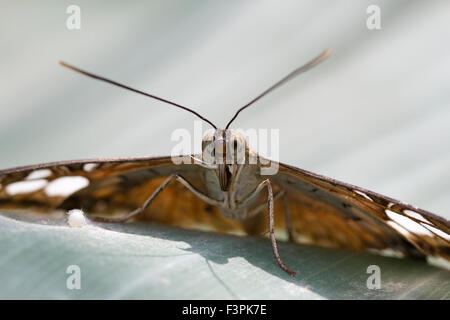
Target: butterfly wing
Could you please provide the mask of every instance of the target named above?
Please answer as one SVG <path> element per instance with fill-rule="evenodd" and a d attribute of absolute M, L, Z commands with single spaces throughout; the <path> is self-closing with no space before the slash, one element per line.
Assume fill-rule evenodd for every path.
<path fill-rule="evenodd" d="M 355 250 L 363 250 L 372 249 L 381 253 L 392 253 L 396 255 L 405 255 L 422 257 L 427 256 L 437 256 L 450 260 L 450 223 L 445 219 L 428 212 L 412 206 L 367 190 L 287 165 L 280 163 L 278 174 L 274 175 L 271 179 L 287 192 L 288 206 L 294 237 L 297 241 L 326 246 L 347 248 Z"/>
<path fill-rule="evenodd" d="M 143 157 L 127 159 L 106 159 L 59 162 L 16 168 L 0 171 L 0 211 L 22 211 L 40 212 L 49 216 L 53 213 L 59 214 L 70 209 L 82 209 L 88 214 L 110 217 L 121 217 L 141 206 L 167 177 L 175 173 L 180 174 L 199 190 L 204 192 L 203 168 L 197 165 L 187 164 L 175 165 L 170 156 L 154 158 Z M 235 221 L 227 218 L 220 213 L 217 208 L 210 206 L 198 198 L 178 182 L 173 181 L 156 197 L 149 208 L 137 218 L 185 228 L 209 229 L 217 231 L 239 233 L 243 228 Z"/>
<path fill-rule="evenodd" d="M 382 250 L 389 249 L 404 255 L 423 256 L 429 255 L 450 258 L 450 225 L 447 220 L 412 206 L 367 190 L 280 163 L 279 173 L 270 177 L 275 186 L 275 190 L 285 190 L 288 203 L 288 208 L 295 241 L 318 245 L 363 250 L 367 249 Z M 120 217 L 141 206 L 152 193 L 170 174 L 179 173 L 199 190 L 205 192 L 204 168 L 191 164 L 175 165 L 170 157 L 146 158 L 89 160 L 51 163 L 17 168 L 0 171 L 0 211 L 27 211 L 51 213 L 57 211 L 82 208 L 89 214 Z M 179 183 L 173 182 L 166 187 L 155 199 L 151 206 L 138 218 L 158 222 L 166 225 L 197 229 L 206 229 L 230 233 L 247 233 L 259 222 L 263 229 L 267 226 L 263 219 L 257 218 L 250 222 L 233 220 L 222 215 L 218 210 L 199 199 Z M 284 227 L 284 210 L 278 199 L 275 204 L 275 220 L 278 230 Z M 260 201 L 265 201 L 263 194 Z"/>

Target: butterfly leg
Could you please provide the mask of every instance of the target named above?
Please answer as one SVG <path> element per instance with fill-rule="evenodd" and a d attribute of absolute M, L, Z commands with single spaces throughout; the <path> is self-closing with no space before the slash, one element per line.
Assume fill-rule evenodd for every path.
<path fill-rule="evenodd" d="M 194 162 L 194 164 L 198 165 L 204 168 L 214 170 L 218 168 L 218 165 L 216 164 L 210 164 L 206 162 L 205 162 L 201 159 L 191 155 L 190 157 Z"/>
<path fill-rule="evenodd" d="M 274 198 L 272 186 L 270 180 L 266 179 L 266 180 L 262 181 L 258 186 L 247 199 L 240 203 L 238 207 L 241 207 L 248 203 L 248 199 L 253 199 L 262 189 L 266 187 L 268 191 L 268 203 L 267 203 L 269 211 L 269 233 L 272 245 L 273 253 L 277 262 L 282 269 L 292 276 L 296 274 L 293 270 L 289 269 L 282 261 L 278 251 L 277 243 L 275 238 L 274 227 Z"/>
<path fill-rule="evenodd" d="M 100 222 L 106 222 L 119 223 L 124 222 L 141 213 L 147 209 L 151 203 L 156 197 L 171 181 L 175 180 L 179 182 L 184 185 L 187 189 L 193 193 L 198 197 L 209 204 L 215 206 L 219 206 L 223 202 L 213 199 L 199 191 L 193 186 L 185 179 L 181 176 L 177 174 L 173 174 L 168 177 L 152 194 L 144 203 L 142 206 L 136 209 L 130 213 L 123 217 L 114 219 L 114 218 L 95 217 L 92 220 Z"/>

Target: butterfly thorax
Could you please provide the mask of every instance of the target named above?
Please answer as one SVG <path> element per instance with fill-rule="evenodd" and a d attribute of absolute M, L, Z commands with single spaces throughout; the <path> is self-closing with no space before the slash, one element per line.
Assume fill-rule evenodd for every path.
<path fill-rule="evenodd" d="M 262 179 L 259 173 L 259 164 L 255 153 L 250 150 L 243 135 L 235 130 L 223 130 L 219 129 L 206 135 L 203 139 L 202 144 L 202 158 L 204 162 L 214 165 L 214 169 L 205 171 L 205 177 L 206 187 L 210 196 L 221 201 L 222 205 L 218 207 L 224 214 L 232 218 L 242 219 L 248 217 L 248 209 L 246 206 L 240 207 L 240 204 L 255 190 Z"/>

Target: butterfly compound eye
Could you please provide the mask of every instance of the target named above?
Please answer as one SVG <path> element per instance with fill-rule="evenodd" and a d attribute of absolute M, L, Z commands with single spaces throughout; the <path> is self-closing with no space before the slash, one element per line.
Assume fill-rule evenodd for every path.
<path fill-rule="evenodd" d="M 246 141 L 243 135 L 238 132 L 234 131 L 228 130 L 227 134 L 230 136 L 227 138 L 229 142 L 228 144 L 233 150 L 244 149 L 245 149 L 246 143 Z"/>

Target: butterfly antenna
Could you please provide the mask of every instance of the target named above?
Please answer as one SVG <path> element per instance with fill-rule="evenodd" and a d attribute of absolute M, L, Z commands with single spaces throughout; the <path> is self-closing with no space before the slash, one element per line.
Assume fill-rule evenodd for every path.
<path fill-rule="evenodd" d="M 60 60 L 59 64 L 70 69 L 77 72 L 92 78 L 103 81 L 122 88 L 129 90 L 148 97 L 161 101 L 174 106 L 185 110 L 192 113 L 204 121 L 208 123 L 215 129 L 218 129 L 212 122 L 205 118 L 200 115 L 200 114 L 189 108 L 178 104 L 174 102 L 167 100 L 151 94 L 135 89 L 125 85 L 103 77 L 93 74 L 61 61 Z"/>
<path fill-rule="evenodd" d="M 322 53 L 318 56 L 306 64 L 296 69 L 280 80 L 272 86 L 263 92 L 248 103 L 239 109 L 228 123 L 225 129 L 228 129 L 231 124 L 237 117 L 239 113 L 254 103 L 269 93 L 279 87 L 299 74 L 304 72 L 312 68 L 327 58 L 330 54 L 330 50 L 328 49 Z"/>

